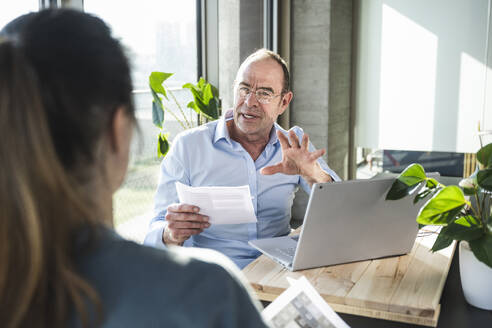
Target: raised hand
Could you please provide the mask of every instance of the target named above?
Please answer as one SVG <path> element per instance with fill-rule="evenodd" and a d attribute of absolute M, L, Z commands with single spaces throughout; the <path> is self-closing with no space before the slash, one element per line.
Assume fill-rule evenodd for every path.
<path fill-rule="evenodd" d="M 303 135 L 301 143 L 299 143 L 299 139 L 295 133 L 291 129 L 288 139 L 281 131 L 277 131 L 277 135 L 282 148 L 282 160 L 277 164 L 263 168 L 260 172 L 265 175 L 270 175 L 280 173 L 292 175 L 299 174 L 309 183 L 318 182 L 325 182 L 332 181 L 331 177 L 323 170 L 317 161 L 318 158 L 324 155 L 325 151 L 324 149 L 316 150 L 312 152 L 309 151 L 309 138 L 307 134 Z"/>

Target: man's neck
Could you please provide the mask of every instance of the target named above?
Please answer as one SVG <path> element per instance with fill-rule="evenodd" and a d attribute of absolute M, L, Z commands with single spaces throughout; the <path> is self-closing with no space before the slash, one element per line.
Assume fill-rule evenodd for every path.
<path fill-rule="evenodd" d="M 231 139 L 241 144 L 244 149 L 248 152 L 254 161 L 258 158 L 265 148 L 269 141 L 270 137 L 270 132 L 261 134 L 245 134 L 238 130 L 233 120 L 229 120 L 227 124 L 228 131 Z"/>

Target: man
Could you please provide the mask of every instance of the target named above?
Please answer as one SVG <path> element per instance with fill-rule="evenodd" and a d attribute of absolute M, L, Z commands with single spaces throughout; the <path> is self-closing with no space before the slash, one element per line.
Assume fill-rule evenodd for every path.
<path fill-rule="evenodd" d="M 278 116 L 287 108 L 293 96 L 290 86 L 288 69 L 282 58 L 270 51 L 261 49 L 248 57 L 239 67 L 234 87 L 234 108 L 226 112 L 221 119 L 184 132 L 177 136 L 171 149 L 161 164 L 161 174 L 155 198 L 155 215 L 144 243 L 152 246 L 179 245 L 211 248 L 228 255 L 241 269 L 261 254 L 248 245 L 248 240 L 285 235 L 290 232 L 291 208 L 295 192 L 300 184 L 309 194 L 311 185 L 316 182 L 327 182 L 340 179 L 321 158 L 325 150 L 315 150 L 308 137 L 298 126 L 286 131 L 275 123 Z M 206 216 L 199 214 L 199 209 L 189 204 L 179 204 L 175 186 L 176 181 L 192 186 L 232 186 L 249 185 L 258 223 L 222 225 L 210 225 Z"/>

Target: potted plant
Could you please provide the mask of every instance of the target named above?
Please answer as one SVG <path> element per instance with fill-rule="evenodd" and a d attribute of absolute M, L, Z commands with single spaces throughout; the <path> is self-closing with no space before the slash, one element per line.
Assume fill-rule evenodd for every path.
<path fill-rule="evenodd" d="M 421 208 L 416 219 L 420 225 L 437 225 L 442 227 L 436 240 L 431 250 L 435 252 L 447 247 L 455 240 L 460 241 L 460 274 L 465 298 L 470 304 L 483 309 L 492 310 L 492 217 L 491 212 L 492 178 L 492 142 L 479 150 L 476 155 L 480 166 L 473 175 L 461 181 L 458 186 L 444 186 L 435 179 L 427 177 L 422 166 L 418 164 L 411 164 L 398 176 L 386 196 L 386 200 L 396 200 L 417 192 L 414 198 L 414 204 L 424 199 L 428 199 Z"/>
<path fill-rule="evenodd" d="M 197 84 L 187 83 L 182 86 L 182 88 L 189 89 L 193 96 L 193 101 L 188 102 L 187 107 L 194 110 L 198 115 L 198 119 L 196 125 L 192 118 L 186 116 L 181 105 L 176 98 L 171 90 L 163 83 L 174 74 L 173 73 L 157 72 L 152 72 L 149 77 L 149 86 L 153 97 L 152 106 L 152 117 L 154 125 L 161 129 L 158 135 L 157 152 L 159 157 L 164 157 L 167 153 L 169 149 L 168 133 L 163 130 L 164 117 L 165 111 L 174 117 L 181 126 L 183 130 L 194 127 L 198 124 L 200 124 L 205 120 L 214 120 L 218 119 L 221 110 L 218 89 L 201 77 Z M 164 103 L 163 99 L 160 94 L 169 102 L 170 101 L 168 95 L 170 95 L 179 112 L 174 112 L 171 108 Z"/>

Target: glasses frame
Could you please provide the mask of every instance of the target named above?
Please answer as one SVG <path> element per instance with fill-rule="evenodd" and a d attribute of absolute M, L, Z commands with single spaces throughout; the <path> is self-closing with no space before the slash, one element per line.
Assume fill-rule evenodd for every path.
<path fill-rule="evenodd" d="M 271 103 L 274 98 L 284 95 L 284 91 L 282 91 L 278 94 L 273 93 L 268 99 L 264 99 L 263 97 L 258 95 L 258 92 L 265 91 L 264 89 L 255 89 L 249 88 L 245 86 L 239 86 L 237 91 L 240 99 L 246 99 L 246 97 L 250 96 L 253 94 L 258 102 L 265 105 Z M 250 90 L 249 91 L 243 95 L 241 94 L 244 92 L 240 91 L 246 89 Z"/>

